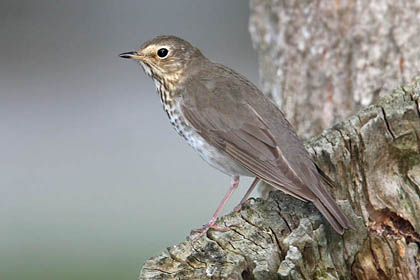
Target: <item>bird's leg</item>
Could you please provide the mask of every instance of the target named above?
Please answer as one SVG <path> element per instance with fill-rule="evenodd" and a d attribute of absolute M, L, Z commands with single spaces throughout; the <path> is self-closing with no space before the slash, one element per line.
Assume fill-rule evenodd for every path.
<path fill-rule="evenodd" d="M 221 211 L 232 194 L 239 184 L 239 176 L 236 176 L 232 177 L 232 183 L 229 189 L 229 190 L 216 210 L 214 214 L 208 223 L 201 228 L 202 229 L 193 230 L 193 232 L 197 232 L 201 234 L 195 238 L 194 239 L 196 240 L 206 233 L 210 228 L 215 229 L 221 231 L 226 231 L 230 229 L 228 228 L 223 226 L 219 226 L 215 224 L 216 221 Z"/>
<path fill-rule="evenodd" d="M 257 184 L 260 180 L 260 178 L 256 177 L 250 186 L 248 190 L 240 202 L 234 209 L 234 211 L 238 212 L 240 211 L 243 204 L 248 198 L 249 196 L 252 192 L 256 186 Z"/>

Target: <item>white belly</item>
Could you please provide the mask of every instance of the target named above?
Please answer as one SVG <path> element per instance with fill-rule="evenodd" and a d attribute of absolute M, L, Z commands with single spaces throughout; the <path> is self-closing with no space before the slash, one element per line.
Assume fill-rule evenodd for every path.
<path fill-rule="evenodd" d="M 224 173 L 231 176 L 233 175 L 238 176 L 245 176 L 254 177 L 255 175 L 250 172 L 232 159 L 227 155 L 216 148 L 208 144 L 201 136 L 194 132 L 190 132 L 190 134 L 196 134 L 194 135 L 190 135 L 188 142 L 199 154 L 201 158 L 215 168 Z"/>
<path fill-rule="evenodd" d="M 199 153 L 200 157 L 208 163 L 213 167 L 226 174 L 230 176 L 247 176 L 252 177 L 256 176 L 236 162 L 223 152 L 211 145 L 203 138 L 192 128 L 186 125 L 182 113 L 177 106 L 170 108 L 165 105 L 164 104 L 164 108 L 168 113 L 169 118 L 174 128 L 177 132 L 180 135 L 186 140 L 191 147 Z"/>

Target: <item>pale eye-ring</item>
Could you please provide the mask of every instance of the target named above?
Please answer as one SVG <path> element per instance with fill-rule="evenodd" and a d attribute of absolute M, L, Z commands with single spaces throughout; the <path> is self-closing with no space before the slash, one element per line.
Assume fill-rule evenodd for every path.
<path fill-rule="evenodd" d="M 164 58 L 169 54 L 169 50 L 166 48 L 160 48 L 159 50 L 158 48 L 157 54 L 160 58 Z"/>

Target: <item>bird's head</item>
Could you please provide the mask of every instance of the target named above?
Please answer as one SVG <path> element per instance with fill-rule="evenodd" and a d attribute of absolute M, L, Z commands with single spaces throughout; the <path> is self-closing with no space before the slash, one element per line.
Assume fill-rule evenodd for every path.
<path fill-rule="evenodd" d="M 123 53 L 119 55 L 120 57 L 137 60 L 141 65 L 146 73 L 153 78 L 157 79 L 161 82 L 179 82 L 184 76 L 185 69 L 192 63 L 198 59 L 204 58 L 199 50 L 183 39 L 173 36 L 160 36 L 146 42 L 136 51 Z"/>

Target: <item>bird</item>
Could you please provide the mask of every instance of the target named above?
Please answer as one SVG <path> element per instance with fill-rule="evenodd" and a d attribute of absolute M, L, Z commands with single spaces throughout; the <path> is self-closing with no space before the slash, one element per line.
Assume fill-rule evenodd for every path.
<path fill-rule="evenodd" d="M 300 200 L 312 202 L 338 234 L 343 234 L 345 230 L 354 227 L 324 186 L 331 181 L 314 162 L 293 128 L 277 105 L 244 76 L 225 66 L 211 61 L 196 47 L 184 39 L 171 35 L 165 35 L 156 37 L 142 44 L 137 51 L 121 53 L 120 57 L 137 61 L 147 75 L 153 79 L 164 110 L 177 133 L 208 163 L 231 178 L 231 186 L 209 222 L 197 230 L 199 238 L 210 229 L 225 231 L 229 228 L 215 224 L 222 209 L 238 185 L 240 176 L 256 177 L 235 210 L 240 211 L 241 207 L 258 183 L 262 181 Z"/>

